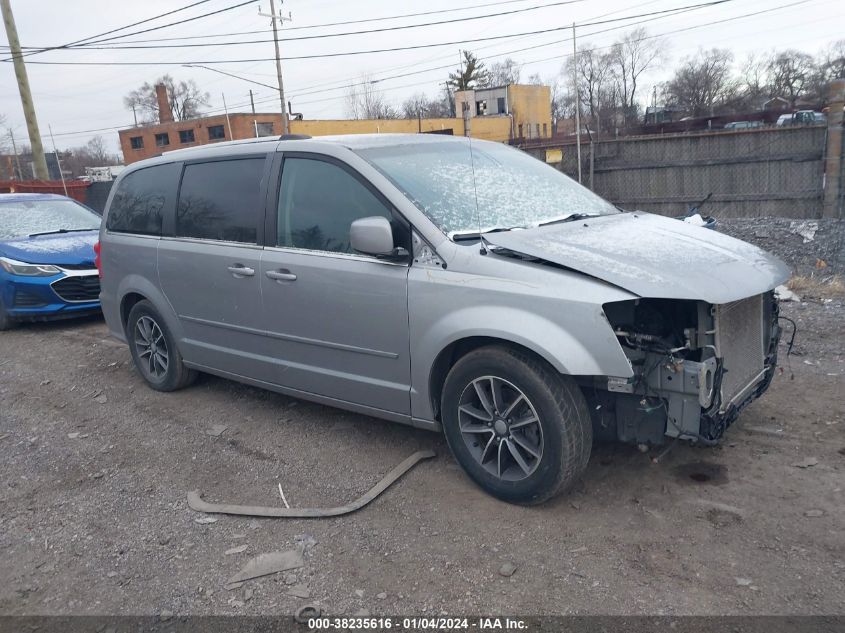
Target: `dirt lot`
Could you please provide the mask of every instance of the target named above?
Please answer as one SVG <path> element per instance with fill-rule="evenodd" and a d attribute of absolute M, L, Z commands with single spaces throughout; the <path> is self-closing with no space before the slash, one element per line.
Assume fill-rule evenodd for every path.
<path fill-rule="evenodd" d="M 501 504 L 474 487 L 454 464 L 442 437 L 208 377 L 183 392 L 165 395 L 147 389 L 132 368 L 127 348 L 107 338 L 102 321 L 25 326 L 0 336 L 0 614 L 282 614 L 316 601 L 330 614 L 467 614 L 490 613 L 535 614 L 843 614 L 845 609 L 845 306 L 839 299 L 829 303 L 788 304 L 784 312 L 800 323 L 796 352 L 765 398 L 748 408 L 717 449 L 678 446 L 656 465 L 633 447 L 597 446 L 584 480 L 574 493 L 541 507 L 525 508 Z M 364 510 L 346 517 L 307 521 L 219 517 L 218 522 L 200 525 L 186 503 L 186 491 L 200 488 L 210 500 L 278 505 L 280 481 L 292 506 L 326 506 L 353 500 L 412 451 L 431 448 L 440 456 L 422 464 Z M 252 555 L 291 548 L 305 550 L 305 567 L 256 580 L 230 592 L 223 585 Z M 506 561 L 517 567 L 509 578 L 498 573 Z M 217 438 L 206 432 L 216 424 L 228 427 Z M 245 544 L 243 553 L 225 553 Z"/>

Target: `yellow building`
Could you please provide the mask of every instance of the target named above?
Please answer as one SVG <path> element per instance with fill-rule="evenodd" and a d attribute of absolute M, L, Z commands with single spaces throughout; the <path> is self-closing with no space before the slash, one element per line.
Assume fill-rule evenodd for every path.
<path fill-rule="evenodd" d="M 510 128 L 509 139 L 549 138 L 552 134 L 551 103 L 551 92 L 549 86 L 514 84 L 509 85 L 455 92 L 456 108 L 467 122 L 472 136 L 477 136 L 473 128 L 480 125 L 486 125 L 488 121 L 506 119 Z"/>

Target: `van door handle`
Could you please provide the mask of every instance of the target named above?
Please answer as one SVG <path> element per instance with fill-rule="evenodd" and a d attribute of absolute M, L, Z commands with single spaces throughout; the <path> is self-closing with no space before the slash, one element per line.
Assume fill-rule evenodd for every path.
<path fill-rule="evenodd" d="M 278 281 L 295 281 L 297 278 L 297 276 L 286 269 L 282 269 L 278 270 L 271 270 L 266 272 L 266 276 L 271 279 Z"/>
<path fill-rule="evenodd" d="M 246 267 L 239 264 L 228 266 L 227 270 L 235 276 L 238 277 L 243 277 L 254 276 L 255 272 L 253 268 Z"/>

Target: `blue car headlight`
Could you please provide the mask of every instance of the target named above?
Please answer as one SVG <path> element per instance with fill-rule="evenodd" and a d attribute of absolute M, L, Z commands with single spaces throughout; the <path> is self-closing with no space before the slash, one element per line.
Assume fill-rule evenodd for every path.
<path fill-rule="evenodd" d="M 0 266 L 7 272 L 14 275 L 37 277 L 46 277 L 55 275 L 61 272 L 56 266 L 45 264 L 32 264 L 18 261 L 4 257 L 0 257 Z"/>

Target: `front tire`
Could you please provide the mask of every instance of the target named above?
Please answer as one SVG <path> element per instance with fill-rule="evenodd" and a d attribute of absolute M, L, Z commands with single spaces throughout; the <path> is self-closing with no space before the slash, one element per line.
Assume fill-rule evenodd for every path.
<path fill-rule="evenodd" d="M 135 304 L 129 314 L 126 331 L 131 354 L 136 368 L 149 386 L 158 391 L 174 391 L 190 385 L 196 379 L 196 372 L 186 367 L 172 334 L 161 316 L 149 301 L 143 300 Z"/>
<path fill-rule="evenodd" d="M 456 363 L 447 376 L 443 391 L 441 414 L 445 436 L 453 454 L 470 478 L 489 494 L 508 502 L 530 505 L 543 502 L 571 487 L 582 475 L 588 463 L 592 444 L 592 426 L 586 402 L 580 390 L 570 377 L 561 375 L 541 359 L 510 347 L 490 346 L 470 352 Z"/>

